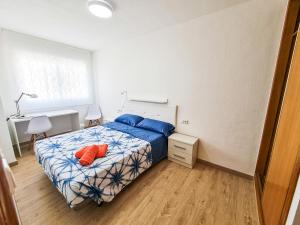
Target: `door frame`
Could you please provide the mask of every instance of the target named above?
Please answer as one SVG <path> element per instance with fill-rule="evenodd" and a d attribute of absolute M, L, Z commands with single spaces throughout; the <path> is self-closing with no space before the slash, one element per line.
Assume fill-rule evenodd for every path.
<path fill-rule="evenodd" d="M 293 38 L 298 27 L 297 26 L 298 17 L 300 9 L 300 0 L 289 0 L 287 8 L 284 26 L 282 34 L 281 42 L 277 61 L 272 86 L 271 92 L 269 100 L 268 107 L 261 141 L 260 146 L 258 158 L 256 166 L 256 173 L 261 174 L 265 169 L 265 168 L 269 153 L 273 143 L 275 132 L 277 126 L 280 109 L 285 88 L 289 67 L 294 46 L 294 38 Z"/>
<path fill-rule="evenodd" d="M 258 210 L 260 222 L 263 225 L 264 223 L 262 211 L 261 198 L 263 190 L 262 177 L 266 172 L 268 164 L 268 160 L 270 156 L 273 143 L 279 115 L 281 107 L 290 65 L 296 37 L 299 23 L 300 11 L 300 0 L 289 0 L 286 11 L 285 19 L 279 51 L 276 65 L 268 107 L 263 131 L 255 173 L 255 185 L 257 201 Z M 281 225 L 286 220 L 295 190 L 297 181 L 299 175 L 300 161 L 298 157 L 298 170 L 296 167 L 293 172 L 290 189 L 289 189 L 281 220 Z"/>

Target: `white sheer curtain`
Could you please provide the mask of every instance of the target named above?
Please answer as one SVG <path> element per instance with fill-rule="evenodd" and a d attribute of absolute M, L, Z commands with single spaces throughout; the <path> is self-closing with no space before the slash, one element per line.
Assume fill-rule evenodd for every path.
<path fill-rule="evenodd" d="M 16 96 L 22 92 L 38 94 L 38 98 L 33 99 L 29 98 L 22 99 L 21 108 L 25 111 L 31 111 L 46 108 L 55 108 L 69 106 L 75 106 L 89 104 L 93 103 L 93 90 L 91 70 L 91 53 L 88 51 L 49 41 L 9 31 L 3 31 L 4 53 L 5 62 L 7 69 L 6 74 L 12 78 L 10 84 L 15 93 L 12 95 Z"/>

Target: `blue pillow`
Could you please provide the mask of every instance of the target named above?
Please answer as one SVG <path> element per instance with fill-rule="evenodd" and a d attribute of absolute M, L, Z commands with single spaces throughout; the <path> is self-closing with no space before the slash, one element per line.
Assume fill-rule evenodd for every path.
<path fill-rule="evenodd" d="M 148 130 L 153 131 L 164 134 L 167 137 L 171 135 L 174 131 L 175 127 L 172 124 L 157 120 L 156 120 L 145 118 L 139 123 L 138 123 L 136 127 L 142 128 Z"/>
<path fill-rule="evenodd" d="M 145 118 L 142 117 L 137 115 L 129 114 L 124 114 L 120 116 L 115 119 L 115 122 L 118 122 L 130 125 L 131 126 L 135 126 Z"/>

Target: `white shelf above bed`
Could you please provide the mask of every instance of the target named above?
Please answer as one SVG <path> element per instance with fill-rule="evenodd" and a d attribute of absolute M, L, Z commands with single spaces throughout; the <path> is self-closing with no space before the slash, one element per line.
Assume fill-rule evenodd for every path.
<path fill-rule="evenodd" d="M 168 98 L 154 98 L 140 97 L 132 96 L 128 96 L 128 100 L 130 101 L 141 102 L 152 103 L 163 104 L 167 104 L 168 102 Z"/>

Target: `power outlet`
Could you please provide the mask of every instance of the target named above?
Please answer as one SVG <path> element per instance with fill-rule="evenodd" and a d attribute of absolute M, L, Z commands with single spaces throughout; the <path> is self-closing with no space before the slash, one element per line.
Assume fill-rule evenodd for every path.
<path fill-rule="evenodd" d="M 189 124 L 189 120 L 184 120 L 183 119 L 182 124 L 188 125 Z"/>

